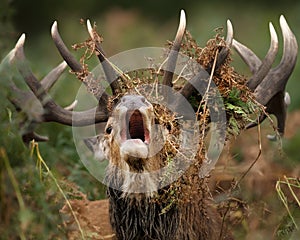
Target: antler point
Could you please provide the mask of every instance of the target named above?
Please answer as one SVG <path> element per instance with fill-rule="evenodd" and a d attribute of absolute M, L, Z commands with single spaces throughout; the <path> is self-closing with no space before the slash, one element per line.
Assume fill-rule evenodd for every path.
<path fill-rule="evenodd" d="M 54 21 L 51 28 L 51 32 L 52 36 L 56 34 L 54 33 L 58 31 L 57 28 L 57 21 Z"/>
<path fill-rule="evenodd" d="M 180 13 L 180 18 L 179 29 L 184 30 L 185 30 L 186 24 L 186 15 L 184 10 L 182 9 Z"/>
<path fill-rule="evenodd" d="M 280 23 L 283 22 L 284 23 L 285 22 L 286 24 L 286 20 L 284 16 L 285 15 L 280 15 Z"/>
<path fill-rule="evenodd" d="M 15 46 L 15 48 L 20 48 L 24 46 L 25 41 L 26 37 L 25 33 L 23 33 L 18 40 Z"/>
<path fill-rule="evenodd" d="M 290 35 L 291 31 L 287 22 L 284 16 L 282 15 L 281 15 L 279 20 L 280 24 L 280 26 L 282 30 L 283 33 L 286 32 Z"/>
<path fill-rule="evenodd" d="M 273 25 L 270 21 L 269 23 L 269 29 L 271 37 L 271 40 L 277 43 L 278 43 L 278 39 L 277 34 Z"/>
<path fill-rule="evenodd" d="M 87 19 L 87 27 L 89 34 L 92 39 L 94 39 L 93 32 L 93 28 L 92 27 L 89 19 Z"/>
<path fill-rule="evenodd" d="M 66 61 L 63 61 L 61 64 L 63 68 L 67 67 L 68 65 Z"/>
<path fill-rule="evenodd" d="M 228 45 L 228 47 L 231 47 L 232 46 L 233 38 L 233 33 L 234 35 L 233 30 L 233 26 L 230 20 L 228 18 L 227 23 L 227 34 L 226 41 Z"/>

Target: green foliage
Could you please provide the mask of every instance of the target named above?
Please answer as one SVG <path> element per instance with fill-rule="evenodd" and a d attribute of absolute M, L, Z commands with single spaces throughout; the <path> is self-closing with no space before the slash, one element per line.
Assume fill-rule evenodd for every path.
<path fill-rule="evenodd" d="M 42 236 L 47 236 L 47 239 L 65 239 L 65 234 L 61 228 L 62 220 L 59 211 L 65 201 L 59 191 L 49 172 L 41 171 L 42 178 L 40 178 L 40 172 L 36 165 L 36 158 L 31 158 L 28 147 L 23 144 L 20 134 L 18 115 L 11 103 L 6 99 L 4 93 L 5 89 L 1 87 L 0 94 L 3 108 L 0 108 L 0 115 L 1 119 L 0 126 L 0 147 L 2 151 L 0 158 L 0 219 L 0 234 L 2 239 L 25 239 L 29 238 L 34 239 L 38 239 Z M 68 197 L 71 198 L 77 197 L 74 191 L 86 194 L 89 199 L 97 199 L 105 197 L 105 187 L 90 175 L 81 162 L 76 152 L 72 136 L 71 128 L 64 127 L 57 124 L 45 124 L 44 128 L 40 130 L 40 133 L 49 135 L 51 140 L 47 143 L 40 143 L 40 150 L 53 175 L 57 180 Z M 5 158 L 8 162 L 15 180 L 13 185 L 7 166 L 3 165 Z M 24 202 L 23 207 L 17 201 L 18 197 Z"/>
<path fill-rule="evenodd" d="M 229 134 L 231 134 L 235 136 L 237 136 L 243 128 L 243 123 L 247 122 L 252 121 L 249 117 L 249 113 L 250 115 L 254 110 L 254 103 L 250 101 L 244 102 L 241 98 L 241 90 L 237 89 L 238 88 L 233 88 L 230 92 L 227 98 L 224 99 L 224 104 L 228 120 L 228 130 Z"/>
<path fill-rule="evenodd" d="M 9 162 L 12 173 L 15 179 L 15 184 L 12 184 L 12 180 L 8 173 L 8 168 L 2 165 L 4 155 L 0 155 L 0 190 L 1 202 L 0 207 L 1 211 L 0 234 L 4 239 L 8 239 L 20 237 L 22 239 L 28 238 L 37 239 L 41 236 L 45 236 L 49 239 L 57 238 L 61 239 L 65 239 L 65 234 L 61 228 L 62 224 L 62 220 L 59 211 L 65 201 L 61 191 L 69 198 L 76 198 L 80 195 L 77 193 L 86 194 L 91 200 L 105 197 L 105 188 L 95 179 L 86 170 L 78 158 L 72 159 L 67 156 L 74 155 L 74 146 L 70 146 L 62 141 L 53 146 L 44 144 L 40 144 L 47 157 L 45 159 L 51 168 L 38 167 L 36 157 L 31 158 L 28 150 L 22 143 L 18 134 L 10 131 L 8 135 L 14 135 L 13 140 L 6 138 L 6 147 L 1 146 L 1 149 L 7 153 L 7 161 Z M 23 208 L 16 200 L 16 196 L 20 196 L 24 204 Z M 7 145 L 15 146 L 12 151 Z M 17 129 L 16 126 L 11 129 Z M 17 145 L 18 141 L 20 146 Z"/>
<path fill-rule="evenodd" d="M 60 205 L 56 203 L 58 202 L 57 195 L 52 183 L 48 181 L 45 175 L 45 181 L 41 182 L 35 168 L 34 164 L 26 164 L 26 167 L 19 166 L 17 167 L 10 164 L 11 160 L 5 154 L 4 148 L 2 148 L 1 155 L 1 162 L 6 160 L 9 164 L 1 167 L 1 193 L 2 197 L 5 196 L 1 202 L 1 215 L 0 232 L 3 239 L 16 239 L 19 237 L 22 239 L 31 238 L 35 239 L 45 235 L 54 238 L 61 234 L 57 225 L 61 222 L 58 212 Z M 11 169 L 11 174 L 9 174 L 9 169 Z M 18 201 L 16 201 L 15 196 L 17 197 Z M 28 163 L 30 159 L 28 156 Z"/>

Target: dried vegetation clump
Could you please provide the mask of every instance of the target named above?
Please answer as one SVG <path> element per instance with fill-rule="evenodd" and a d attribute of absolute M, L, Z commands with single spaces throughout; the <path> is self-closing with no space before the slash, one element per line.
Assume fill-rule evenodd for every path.
<path fill-rule="evenodd" d="M 231 65 L 231 55 L 229 54 L 221 65 L 216 68 L 215 61 L 221 51 L 226 45 L 224 38 L 221 35 L 222 30 L 218 29 L 215 38 L 209 40 L 205 47 L 201 48 L 187 30 L 181 47 L 180 53 L 197 62 L 205 69 L 212 78 L 212 80 L 217 87 L 223 100 L 227 121 L 227 136 L 237 135 L 244 127 L 246 122 L 250 120 L 249 115 L 255 111 L 255 105 L 250 90 L 245 86 L 246 78 L 235 71 Z M 116 95 L 110 97 L 108 102 L 109 110 L 112 110 L 114 105 L 123 95 L 130 94 L 141 94 L 147 97 L 150 102 L 163 102 L 163 98 L 159 92 L 159 85 L 162 81 L 163 71 L 159 65 L 152 68 L 129 72 L 120 72 L 117 66 L 112 65 L 113 69 L 119 73 L 118 83 L 121 87 L 121 91 Z M 168 190 L 168 194 L 174 194 L 174 189 L 180 189 L 180 192 L 187 192 L 187 199 L 191 198 L 190 192 L 203 192 L 203 189 L 191 189 L 187 191 L 182 191 L 183 187 L 192 188 L 191 186 L 203 186 L 206 184 L 199 184 L 200 179 L 196 176 L 199 171 L 205 158 L 205 139 L 210 121 L 208 108 L 204 98 L 198 93 L 194 93 L 188 99 L 195 110 L 198 127 L 200 127 L 199 149 L 196 155 L 196 159 L 194 163 L 181 179 Z M 173 158 L 178 152 L 180 144 L 180 128 L 184 123 L 178 119 L 174 113 L 161 104 L 153 104 L 157 121 L 161 126 L 165 126 L 170 132 L 169 136 L 174 136 L 167 139 L 166 143 L 163 149 L 164 164 L 168 165 Z M 85 48 L 81 61 L 83 68 L 82 73 L 76 75 L 87 87 L 88 91 L 96 95 L 108 86 L 99 81 L 100 77 L 95 78 L 91 72 L 89 72 L 86 62 L 94 52 L 99 55 L 95 42 L 102 42 L 102 37 L 96 31 L 94 26 L 94 36 L 98 39 L 89 39 L 82 43 L 73 45 L 74 50 Z M 187 80 L 181 76 L 174 76 L 173 88 L 180 92 Z M 168 42 L 168 47 L 171 48 L 173 42 Z M 161 62 L 162 65 L 166 62 Z"/>
<path fill-rule="evenodd" d="M 188 31 L 186 31 L 181 47 L 180 53 L 198 63 L 211 75 L 213 83 L 217 88 L 223 100 L 226 113 L 228 130 L 228 136 L 232 135 L 236 136 L 245 125 L 250 120 L 249 115 L 254 112 L 260 112 L 264 110 L 260 107 L 258 107 L 250 91 L 245 85 L 246 81 L 246 77 L 236 72 L 231 65 L 231 56 L 230 52 L 221 65 L 216 67 L 215 62 L 222 49 L 227 45 L 222 35 L 223 29 L 221 28 L 216 30 L 216 36 L 208 41 L 205 47 L 200 47 L 196 41 Z M 162 80 L 163 73 L 162 66 L 165 62 L 164 60 L 159 67 L 150 64 L 151 68 L 130 72 L 121 72 L 118 67 L 111 63 L 112 68 L 120 75 L 116 80 L 121 88 L 121 92 L 118 92 L 117 96 L 111 96 L 108 102 L 109 106 L 109 110 L 112 110 L 114 105 L 124 94 L 141 94 L 157 102 L 162 101 L 161 96 L 158 96 L 159 86 Z M 96 31 L 95 24 L 93 30 L 94 39 L 89 38 L 85 42 L 73 45 L 73 49 L 78 50 L 84 48 L 85 50 L 80 60 L 83 67 L 82 71 L 76 74 L 77 78 L 83 82 L 86 86 L 88 91 L 98 98 L 102 91 L 109 89 L 104 80 L 105 76 L 93 76 L 93 73 L 89 71 L 86 61 L 95 53 L 97 55 L 102 54 L 97 48 L 96 43 L 100 43 L 104 40 Z M 203 98 L 200 94 L 195 92 L 190 96 L 188 100 L 195 109 L 197 115 L 208 118 L 209 114 L 204 112 L 203 108 L 206 104 Z M 174 76 L 173 89 L 177 91 L 181 90 L 186 82 L 185 76 Z M 207 119 L 200 119 L 199 125 L 207 124 Z M 162 119 L 164 114 L 169 114 L 171 111 L 166 111 L 159 115 Z M 187 68 L 193 71 L 192 66 L 187 62 Z M 168 42 L 168 47 L 171 48 L 173 42 Z M 153 87 L 144 88 L 145 85 Z"/>
<path fill-rule="evenodd" d="M 236 136 L 245 126 L 245 123 L 250 121 L 249 115 L 255 111 L 260 111 L 253 99 L 251 91 L 246 86 L 246 77 L 236 72 L 231 64 L 231 53 L 227 56 L 222 64 L 215 69 L 214 62 L 215 60 L 226 45 L 225 41 L 221 34 L 222 29 L 218 29 L 215 38 L 209 40 L 204 48 L 201 48 L 193 38 L 189 32 L 186 32 L 182 48 L 183 53 L 195 60 L 208 71 L 223 100 L 226 113 L 228 127 L 227 130 L 229 136 L 232 135 Z M 198 104 L 203 104 L 201 97 L 196 98 L 193 95 L 193 99 Z"/>

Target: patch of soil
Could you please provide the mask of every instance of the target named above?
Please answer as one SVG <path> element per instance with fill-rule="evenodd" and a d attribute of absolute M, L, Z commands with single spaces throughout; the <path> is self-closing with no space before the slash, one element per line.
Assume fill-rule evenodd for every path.
<path fill-rule="evenodd" d="M 82 234 L 88 239 L 102 240 L 103 239 L 114 239 L 114 235 L 109 221 L 109 208 L 108 199 L 104 200 L 90 201 L 86 199 L 81 200 L 70 200 L 70 204 L 72 208 L 72 212 L 70 208 L 66 203 L 60 211 L 61 215 L 62 215 L 64 228 L 67 232 L 68 239 L 74 240 L 82 238 Z M 78 222 L 76 222 L 74 215 L 77 217 Z"/>

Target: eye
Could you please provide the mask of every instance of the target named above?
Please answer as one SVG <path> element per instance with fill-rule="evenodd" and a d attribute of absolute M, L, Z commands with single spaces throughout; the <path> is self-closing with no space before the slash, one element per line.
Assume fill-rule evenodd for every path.
<path fill-rule="evenodd" d="M 112 130 L 112 126 L 108 126 L 105 131 L 107 135 L 108 134 L 111 134 Z"/>

